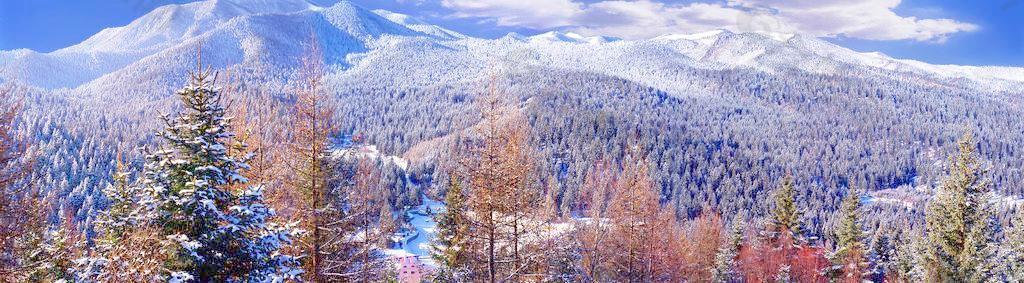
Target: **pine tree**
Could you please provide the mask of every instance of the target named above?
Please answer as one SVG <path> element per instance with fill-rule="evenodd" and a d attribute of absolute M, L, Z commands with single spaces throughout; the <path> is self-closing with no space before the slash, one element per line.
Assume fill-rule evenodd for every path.
<path fill-rule="evenodd" d="M 142 220 L 136 209 L 136 204 L 140 199 L 141 194 L 140 187 L 131 185 L 128 180 L 128 173 L 126 172 L 119 153 L 118 153 L 116 170 L 113 176 L 113 183 L 106 186 L 102 191 L 109 202 L 107 210 L 101 212 L 95 223 L 95 228 L 98 234 L 95 243 L 86 255 L 76 260 L 75 272 L 78 279 L 86 281 L 109 282 L 111 274 L 107 272 L 109 264 L 119 264 L 125 260 L 125 254 L 117 255 L 112 254 L 119 246 L 124 244 L 123 239 L 135 228 L 140 225 Z M 115 256 L 118 256 L 117 261 L 113 261 Z"/>
<path fill-rule="evenodd" d="M 796 207 L 793 180 L 791 175 L 787 175 L 782 181 L 779 187 L 775 192 L 775 205 L 771 212 L 772 214 L 769 225 L 769 232 L 774 234 L 773 237 L 781 237 L 787 233 L 790 238 L 795 240 L 801 238 L 803 226 L 802 219 L 802 212 Z"/>
<path fill-rule="evenodd" d="M 739 276 L 738 268 L 736 260 L 743 243 L 743 221 L 738 217 L 733 220 L 731 232 L 728 240 L 720 247 L 718 252 L 715 257 L 715 266 L 712 275 L 712 282 L 718 282 L 723 283 L 736 281 Z"/>
<path fill-rule="evenodd" d="M 802 231 L 803 226 L 802 219 L 802 213 L 797 207 L 795 201 L 795 195 L 793 181 L 791 176 L 787 175 L 782 181 L 779 187 L 775 192 L 775 205 L 771 212 L 771 217 L 767 226 L 767 243 L 771 245 L 771 249 L 770 253 L 774 255 L 779 262 L 780 267 L 779 272 L 786 271 L 785 278 L 798 277 L 804 274 L 790 274 L 796 271 L 804 271 L 800 269 L 793 270 L 796 265 L 797 253 L 803 244 Z M 777 276 L 784 276 L 780 272 Z"/>
<path fill-rule="evenodd" d="M 95 222 L 96 228 L 101 236 L 96 243 L 97 247 L 102 250 L 109 249 L 120 241 L 130 229 L 139 223 L 139 215 L 137 215 L 134 204 L 138 202 L 140 194 L 137 186 L 132 186 L 128 180 L 128 174 L 125 170 L 124 165 L 118 156 L 117 165 L 117 170 L 114 174 L 113 179 L 114 182 L 103 189 L 103 192 L 109 202 L 108 208 L 100 214 L 99 219 Z"/>
<path fill-rule="evenodd" d="M 860 194 L 856 188 L 851 188 L 849 193 L 843 201 L 841 207 L 841 222 L 837 228 L 836 237 L 837 250 L 830 257 L 833 264 L 838 266 L 837 274 L 841 282 L 860 282 L 867 278 L 869 274 L 867 270 L 869 264 L 866 257 L 866 251 L 863 243 L 864 239 L 864 233 L 860 218 L 861 211 Z"/>
<path fill-rule="evenodd" d="M 434 282 L 456 282 L 467 272 L 464 252 L 468 230 L 468 223 L 465 214 L 465 206 L 461 184 L 455 176 L 451 174 L 445 198 L 446 209 L 435 217 L 438 230 L 431 249 L 433 259 L 438 263 L 439 267 Z"/>
<path fill-rule="evenodd" d="M 881 232 L 881 235 L 877 237 L 871 248 L 871 261 L 874 265 L 874 269 L 872 271 L 871 281 L 875 282 L 884 280 L 888 276 L 896 270 L 895 264 L 897 256 L 896 244 L 889 233 Z"/>
<path fill-rule="evenodd" d="M 262 185 L 251 186 L 237 193 L 228 188 L 248 182 L 239 172 L 248 168 L 244 157 L 228 155 L 230 145 L 244 150 L 244 144 L 234 142 L 230 121 L 221 102 L 220 93 L 214 88 L 210 73 L 200 66 L 197 72 L 192 73 L 189 85 L 176 93 L 183 103 L 184 111 L 174 117 L 162 116 L 167 128 L 157 135 L 166 143 L 162 149 L 148 155 L 143 175 L 143 199 L 147 220 L 159 226 L 161 236 L 181 247 L 164 264 L 171 279 L 207 282 L 211 281 L 293 279 L 301 273 L 295 257 L 279 253 L 279 249 L 301 233 L 287 225 L 280 225 L 266 221 L 275 213 L 262 203 Z"/>
<path fill-rule="evenodd" d="M 36 254 L 32 255 L 33 261 L 39 263 L 28 274 L 28 281 L 33 282 L 55 282 L 66 281 L 64 282 L 76 281 L 75 266 L 75 260 L 81 256 L 83 241 L 73 217 L 73 213 L 65 212 L 61 223 L 47 232 L 47 237 Z"/>
<path fill-rule="evenodd" d="M 1007 238 L 1003 248 L 1005 265 L 1006 280 L 1010 282 L 1024 282 L 1024 207 L 1018 208 L 1017 214 L 1013 222 L 1013 227 L 1007 233 Z"/>
<path fill-rule="evenodd" d="M 897 264 L 897 268 L 899 269 L 898 276 L 894 276 L 894 282 L 925 282 L 927 276 L 926 265 L 929 261 L 928 245 L 922 238 L 918 237 L 903 245 L 898 253 Z"/>
<path fill-rule="evenodd" d="M 966 133 L 958 143 L 959 153 L 951 158 L 947 176 L 928 205 L 926 212 L 926 226 L 929 243 L 925 265 L 929 281 L 985 282 L 993 278 L 995 243 L 994 232 L 996 228 L 991 206 L 989 184 L 985 177 L 986 173 L 975 155 L 975 144 L 970 133 Z"/>

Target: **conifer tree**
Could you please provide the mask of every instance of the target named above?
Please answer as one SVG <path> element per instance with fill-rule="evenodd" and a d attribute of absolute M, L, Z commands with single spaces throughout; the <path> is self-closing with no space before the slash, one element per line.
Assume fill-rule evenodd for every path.
<path fill-rule="evenodd" d="M 450 175 L 445 201 L 446 209 L 435 217 L 438 230 L 432 246 L 432 257 L 440 265 L 435 277 L 434 282 L 457 282 L 460 278 L 464 277 L 466 272 L 465 246 L 468 229 L 468 223 L 465 214 L 465 206 L 461 184 L 455 175 Z"/>
<path fill-rule="evenodd" d="M 778 262 L 779 270 L 776 276 L 783 276 L 787 279 L 792 278 L 800 278 L 806 274 L 792 274 L 796 272 L 805 272 L 801 269 L 795 269 L 798 251 L 802 248 L 803 242 L 802 234 L 803 230 L 802 213 L 796 204 L 793 181 L 791 175 L 787 175 L 775 192 L 775 205 L 771 211 L 771 216 L 766 228 L 767 243 L 771 245 L 771 252 Z M 787 274 L 782 274 L 783 270 Z"/>
<path fill-rule="evenodd" d="M 881 235 L 877 237 L 871 248 L 870 256 L 871 260 L 870 260 L 874 267 L 871 271 L 871 281 L 881 281 L 892 273 L 896 272 L 897 249 L 895 241 L 889 233 L 880 231 Z"/>
<path fill-rule="evenodd" d="M 1006 281 L 1013 282 L 1024 282 L 1024 207 L 1016 209 L 1018 210 L 1011 229 L 1007 233 L 1007 238 L 1003 248 L 1005 265 Z"/>
<path fill-rule="evenodd" d="M 926 224 L 928 243 L 925 265 L 928 281 L 984 282 L 994 278 L 995 223 L 991 205 L 989 184 L 985 172 L 975 154 L 975 145 L 971 133 L 966 133 L 958 143 L 959 152 L 949 162 L 948 174 L 927 207 L 926 214 Z"/>
<path fill-rule="evenodd" d="M 779 269 L 774 278 L 774 282 L 779 283 L 786 283 L 793 282 L 793 278 L 791 274 L 791 266 L 787 264 L 783 264 L 785 265 L 781 265 Z"/>
<path fill-rule="evenodd" d="M 226 117 L 220 94 L 213 86 L 213 77 L 200 64 L 197 72 L 191 73 L 189 85 L 177 92 L 185 110 L 174 117 L 162 116 L 167 127 L 157 135 L 165 142 L 161 149 L 148 155 L 141 184 L 143 193 L 142 201 L 147 220 L 160 227 L 160 236 L 180 248 L 165 261 L 166 276 L 172 280 L 208 282 L 213 281 L 253 281 L 294 279 L 301 273 L 295 257 L 280 253 L 279 249 L 301 233 L 287 225 L 267 222 L 274 212 L 262 203 L 262 185 L 249 186 L 239 193 L 228 189 L 248 181 L 239 172 L 248 168 L 244 156 L 228 155 L 230 145 L 244 150 L 244 144 L 235 142 L 231 129 L 230 117 Z"/>
<path fill-rule="evenodd" d="M 385 206 L 391 209 L 388 203 L 380 196 L 382 189 L 380 182 L 381 177 L 376 161 L 368 159 L 362 159 L 358 161 L 354 179 L 345 193 L 346 209 L 341 220 L 345 238 L 340 242 L 341 248 L 337 254 L 332 255 L 328 264 L 337 266 L 339 274 L 325 273 L 333 280 L 340 280 L 350 282 L 378 282 L 386 279 L 388 263 L 378 244 L 382 234 L 379 228 L 379 206 Z"/>
<path fill-rule="evenodd" d="M 29 274 L 28 281 L 33 282 L 76 282 L 75 261 L 80 255 L 81 249 L 81 239 L 76 226 L 71 217 L 66 217 L 60 225 L 48 232 L 48 237 L 40 250 L 40 253 L 33 255 L 37 261 L 43 263 L 36 266 Z"/>
<path fill-rule="evenodd" d="M 106 186 L 102 191 L 109 202 L 107 209 L 101 213 L 95 223 L 95 228 L 97 232 L 97 237 L 93 246 L 87 251 L 86 255 L 76 260 L 75 268 L 76 278 L 87 281 L 108 282 L 113 274 L 108 273 L 108 265 L 115 264 L 123 264 L 126 260 L 126 254 L 113 254 L 119 245 L 124 245 L 123 240 L 133 229 L 140 225 L 142 220 L 136 208 L 136 203 L 140 201 L 140 187 L 131 185 L 128 180 L 129 176 L 118 152 L 116 161 L 116 170 L 113 176 L 113 183 Z"/>
<path fill-rule="evenodd" d="M 712 282 L 724 283 L 736 281 L 739 275 L 736 259 L 743 244 L 743 221 L 737 217 L 733 221 L 731 231 L 729 235 L 729 240 L 723 243 L 715 257 L 715 266 L 712 275 Z"/>
<path fill-rule="evenodd" d="M 609 202 L 613 196 L 617 186 L 616 181 L 618 173 L 618 166 L 607 160 L 598 160 L 587 173 L 582 192 L 586 194 L 580 196 L 581 209 L 589 219 L 577 221 L 575 240 L 579 246 L 579 267 L 582 279 L 591 282 L 600 282 L 609 280 L 608 277 L 615 272 L 609 260 L 615 252 L 607 247 L 613 241 L 611 233 L 613 225 L 607 218 Z"/>
<path fill-rule="evenodd" d="M 773 237 L 782 237 L 784 233 L 795 240 L 801 238 L 803 226 L 802 217 L 802 213 L 796 205 L 796 201 L 792 176 L 788 174 L 782 181 L 779 187 L 775 192 L 775 205 L 771 212 L 772 216 L 769 223 L 769 232 L 773 233 Z"/>
<path fill-rule="evenodd" d="M 162 265 L 167 260 L 180 248 L 176 243 L 163 240 L 160 235 L 160 229 L 150 224 L 143 224 L 143 226 L 133 227 L 117 244 L 112 246 L 103 253 L 103 259 L 109 261 L 102 265 L 102 269 L 96 271 L 91 277 L 79 275 L 79 279 L 87 279 L 86 282 L 156 282 L 165 280 L 167 271 Z"/>
<path fill-rule="evenodd" d="M 929 261 L 928 245 L 921 237 L 916 237 L 900 246 L 897 256 L 896 264 L 898 271 L 891 281 L 898 282 L 925 282 L 927 274 L 926 268 Z"/>
<path fill-rule="evenodd" d="M 107 210 L 101 213 L 98 220 L 95 222 L 96 228 L 101 236 L 98 240 L 96 244 L 101 250 L 109 249 L 120 241 L 131 228 L 138 224 L 140 218 L 136 213 L 134 204 L 139 201 L 139 196 L 138 187 L 129 184 L 128 175 L 119 156 L 117 162 L 117 170 L 114 174 L 113 179 L 114 182 L 103 189 L 103 194 L 107 197 L 109 204 Z"/>
<path fill-rule="evenodd" d="M 860 282 L 867 278 L 869 274 L 867 269 L 869 264 L 866 257 L 866 250 L 863 243 L 864 239 L 864 234 L 860 217 L 861 212 L 860 193 L 855 187 L 850 189 L 849 193 L 843 201 L 840 208 L 841 214 L 841 221 L 836 233 L 836 241 L 837 249 L 830 257 L 833 264 L 838 266 L 836 271 L 839 281 L 846 282 Z"/>

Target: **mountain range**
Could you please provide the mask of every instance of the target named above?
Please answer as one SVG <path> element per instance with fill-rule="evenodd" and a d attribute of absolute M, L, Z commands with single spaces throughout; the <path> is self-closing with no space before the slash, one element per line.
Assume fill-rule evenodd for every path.
<path fill-rule="evenodd" d="M 68 88 L 83 94 L 116 92 L 122 82 L 144 80 L 167 86 L 181 84 L 175 80 L 190 63 L 198 47 L 202 47 L 205 62 L 215 68 L 243 66 L 288 70 L 295 67 L 307 43 L 314 34 L 322 46 L 335 83 L 344 84 L 367 77 L 395 79 L 389 82 L 418 87 L 434 84 L 480 79 L 494 69 L 544 66 L 614 76 L 664 90 L 676 95 L 708 95 L 708 87 L 676 71 L 685 68 L 712 69 L 747 69 L 770 73 L 802 72 L 813 74 L 870 77 L 908 77 L 937 84 L 946 84 L 992 92 L 1020 91 L 1024 82 L 1024 69 L 1011 67 L 982 67 L 926 64 L 918 61 L 891 58 L 883 54 L 856 52 L 821 39 L 804 35 L 765 33 L 736 33 L 720 30 L 689 34 L 670 34 L 644 40 L 627 40 L 554 31 L 529 37 L 513 34 L 495 39 L 474 38 L 400 14 L 382 10 L 368 11 L 344 0 L 326 8 L 300 0 L 209 0 L 187 4 L 162 6 L 122 27 L 107 28 L 78 44 L 48 53 L 23 50 L 0 51 L 0 80 L 15 81 L 46 89 Z"/>
<path fill-rule="evenodd" d="M 204 65 L 244 79 L 244 84 L 269 92 L 280 108 L 267 107 L 266 112 L 287 117 L 296 71 L 312 44 L 322 49 L 327 88 L 336 99 L 336 114 L 345 135 L 361 135 L 382 154 L 405 158 L 414 183 L 423 184 L 442 176 L 440 164 L 457 139 L 480 121 L 472 100 L 495 85 L 526 110 L 554 190 L 549 192 L 567 212 L 584 193 L 577 191 L 595 160 L 623 158 L 628 144 L 643 144 L 652 158 L 652 174 L 660 186 L 660 201 L 675 206 L 678 214 L 691 214 L 710 204 L 728 213 L 740 211 L 766 212 L 763 200 L 784 175 L 793 175 L 814 227 L 822 228 L 847 188 L 854 185 L 869 192 L 874 206 L 893 204 L 886 210 L 874 210 L 869 217 L 876 227 L 920 220 L 896 215 L 919 213 L 928 192 L 941 178 L 945 157 L 965 129 L 975 131 L 980 153 L 990 164 L 996 190 L 1012 202 L 1024 193 L 1024 153 L 1018 149 L 1024 144 L 1024 68 L 936 65 L 847 49 L 820 38 L 796 34 L 738 33 L 722 30 L 631 40 L 554 31 L 532 36 L 513 34 L 494 39 L 476 38 L 402 14 L 381 10 L 367 10 L 344 0 L 324 7 L 301 0 L 211 0 L 160 7 L 124 26 L 105 29 L 78 44 L 47 53 L 24 50 L 0 51 L 0 81 L 24 84 L 29 93 L 19 132 L 33 139 L 41 183 L 49 190 L 59 216 L 69 213 L 86 222 L 105 204 L 100 188 L 109 183 L 117 155 L 122 152 L 138 167 L 141 153 L 134 147 L 154 144 L 159 115 L 176 109 L 174 91 L 183 87 L 199 56 Z"/>

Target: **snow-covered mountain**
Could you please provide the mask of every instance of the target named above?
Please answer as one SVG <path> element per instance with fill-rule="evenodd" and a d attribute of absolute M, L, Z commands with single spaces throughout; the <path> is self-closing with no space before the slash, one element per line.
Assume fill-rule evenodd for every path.
<path fill-rule="evenodd" d="M 474 38 L 403 15 L 381 10 L 369 11 L 343 0 L 331 7 L 320 7 L 301 0 L 209 0 L 187 4 L 163 6 L 122 27 L 108 28 L 76 45 L 48 53 L 20 50 L 0 51 L 0 81 L 14 80 L 45 89 L 68 88 L 89 97 L 99 93 L 121 92 L 127 84 L 146 82 L 154 89 L 135 89 L 139 92 L 154 91 L 180 85 L 181 74 L 192 66 L 196 50 L 202 45 L 204 62 L 216 68 L 244 67 L 288 71 L 296 66 L 306 44 L 314 32 L 325 53 L 325 61 L 332 69 L 331 81 L 339 85 L 386 83 L 412 87 L 477 80 L 500 68 L 559 68 L 620 77 L 680 95 L 708 95 L 708 88 L 686 76 L 682 69 L 747 69 L 770 73 L 795 72 L 847 76 L 910 77 L 990 91 L 1020 90 L 1024 80 L 1024 68 L 932 65 L 916 61 L 891 58 L 883 54 L 856 52 L 813 37 L 789 34 L 735 33 L 722 30 L 690 34 L 672 34 L 644 40 L 626 40 L 597 36 L 591 37 L 555 31 L 529 37 L 513 34 L 497 39 Z"/>
<path fill-rule="evenodd" d="M 292 100 L 287 89 L 310 43 L 319 45 L 327 71 L 327 89 L 336 92 L 335 115 L 347 135 L 359 135 L 380 150 L 367 149 L 366 156 L 380 156 L 401 169 L 429 175 L 455 140 L 479 122 L 472 97 L 483 91 L 482 84 L 493 83 L 526 106 L 549 168 L 556 168 L 565 196 L 573 196 L 596 155 L 634 142 L 639 134 L 650 148 L 659 180 L 673 191 L 661 193 L 680 199 L 679 205 L 701 206 L 714 199 L 726 207 L 749 209 L 750 203 L 730 200 L 761 196 L 777 177 L 792 172 L 807 183 L 808 204 L 821 220 L 848 181 L 872 190 L 934 183 L 940 170 L 925 153 L 944 151 L 967 125 L 977 129 L 980 150 L 992 162 L 999 188 L 1020 195 L 1020 148 L 1024 135 L 1018 128 L 1024 118 L 1024 68 L 935 65 L 850 50 L 821 39 L 797 34 L 739 33 L 721 30 L 630 40 L 554 31 L 531 36 L 511 34 L 495 39 L 475 38 L 404 15 L 382 10 L 370 11 L 344 1 L 322 7 L 303 0 L 210 0 L 196 3 L 163 6 L 122 27 L 106 29 L 78 44 L 46 54 L 29 50 L 0 51 L 0 81 L 17 81 L 31 86 L 19 132 L 34 139 L 42 183 L 61 204 L 54 209 L 72 212 L 82 221 L 104 207 L 101 189 L 110 179 L 116 154 L 153 141 L 152 131 L 160 126 L 159 113 L 174 113 L 174 91 L 185 85 L 186 72 L 194 69 L 198 49 L 204 65 L 243 77 L 246 93 L 272 96 L 270 111 L 283 116 Z M 876 194 L 878 202 L 897 198 Z"/>

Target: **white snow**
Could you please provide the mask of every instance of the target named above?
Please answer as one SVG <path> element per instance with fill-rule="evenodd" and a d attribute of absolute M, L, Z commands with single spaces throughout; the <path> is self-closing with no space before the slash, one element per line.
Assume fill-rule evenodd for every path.
<path fill-rule="evenodd" d="M 534 43 L 582 43 L 597 44 L 606 43 L 617 39 L 600 36 L 586 36 L 571 32 L 564 32 L 553 31 L 531 36 L 528 40 Z"/>
<path fill-rule="evenodd" d="M 79 44 L 47 54 L 24 50 L 0 51 L 0 81 L 17 79 L 42 88 L 70 88 L 86 97 L 117 93 L 129 83 L 143 80 L 160 82 L 156 86 L 173 84 L 171 80 L 189 67 L 197 46 L 204 46 L 204 61 L 216 68 L 239 66 L 289 69 L 295 66 L 310 32 L 309 23 L 315 24 L 332 70 L 327 79 L 331 86 L 342 86 L 363 83 L 368 79 L 382 80 L 397 87 L 417 87 L 484 79 L 495 65 L 568 69 L 620 77 L 677 94 L 708 95 L 710 90 L 680 70 L 695 68 L 708 69 L 751 69 L 770 73 L 794 69 L 816 74 L 898 76 L 909 73 L 941 81 L 955 81 L 969 87 L 987 91 L 1024 90 L 1024 68 L 933 65 L 911 60 L 895 59 L 883 54 L 857 52 L 817 38 L 787 33 L 761 32 L 739 33 L 723 30 L 714 30 L 690 34 L 669 34 L 650 39 L 626 40 L 556 31 L 525 37 L 513 34 L 493 40 L 470 37 L 409 16 L 383 10 L 369 11 L 345 1 L 321 9 L 302 0 L 209 0 L 187 4 L 163 6 L 122 27 L 106 29 Z M 148 89 L 132 89 L 145 94 Z"/>
<path fill-rule="evenodd" d="M 399 156 L 387 155 L 380 152 L 375 145 L 363 145 L 354 147 L 334 150 L 331 154 L 333 158 L 342 158 L 353 157 L 359 159 L 367 159 L 380 160 L 386 163 L 390 163 L 404 170 L 408 170 L 409 161 Z"/>

